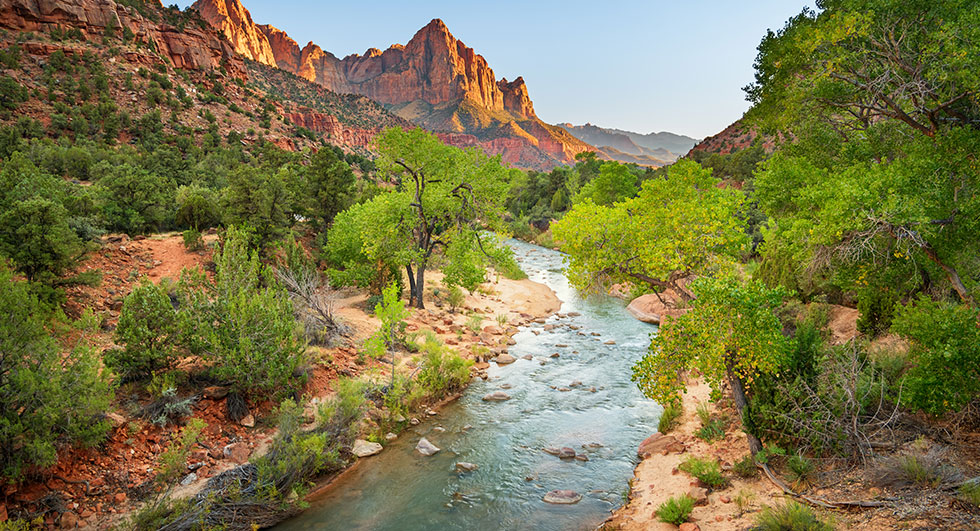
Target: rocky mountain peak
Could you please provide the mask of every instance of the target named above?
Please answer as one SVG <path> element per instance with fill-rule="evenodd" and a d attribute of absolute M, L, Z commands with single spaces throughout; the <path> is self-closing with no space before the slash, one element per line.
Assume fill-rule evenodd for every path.
<path fill-rule="evenodd" d="M 259 29 L 253 21 L 249 12 L 238 0 L 197 0 L 192 6 L 216 29 L 224 35 L 237 53 L 256 61 L 273 66 L 278 66 L 268 39 Z"/>

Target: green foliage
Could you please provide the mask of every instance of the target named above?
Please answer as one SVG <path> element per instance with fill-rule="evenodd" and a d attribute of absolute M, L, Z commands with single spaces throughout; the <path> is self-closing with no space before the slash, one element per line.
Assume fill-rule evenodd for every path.
<path fill-rule="evenodd" d="M 103 215 L 110 230 L 119 231 L 129 234 L 142 234 L 161 230 L 171 222 L 173 214 L 172 209 L 174 203 L 175 185 L 171 178 L 153 174 L 144 169 L 125 164 L 117 166 L 104 162 L 99 164 L 94 171 L 101 176 L 95 187 L 103 211 Z"/>
<path fill-rule="evenodd" d="M 676 401 L 672 401 L 665 404 L 658 423 L 658 432 L 666 434 L 673 430 L 676 426 L 683 412 L 682 406 Z"/>
<path fill-rule="evenodd" d="M 794 501 L 788 501 L 784 505 L 776 507 L 765 507 L 756 519 L 756 525 L 753 529 L 761 531 L 833 531 L 834 527 L 822 521 L 807 507 Z"/>
<path fill-rule="evenodd" d="M 744 283 L 732 278 L 719 279 L 703 278 L 694 282 L 691 286 L 696 295 L 692 310 L 677 318 L 665 322 L 653 339 L 648 353 L 633 367 L 633 378 L 645 395 L 662 403 L 675 398 L 682 385 L 678 377 L 679 371 L 696 367 L 705 377 L 713 389 L 720 389 L 721 380 L 734 376 L 749 386 L 758 374 L 773 373 L 779 368 L 785 353 L 785 341 L 781 332 L 781 326 L 774 312 L 783 299 L 784 291 L 780 289 L 770 289 L 755 281 Z"/>
<path fill-rule="evenodd" d="M 169 484 L 186 474 L 188 457 L 200 438 L 202 432 L 207 425 L 202 419 L 191 419 L 182 430 L 179 438 L 175 438 L 164 452 L 159 457 L 159 467 L 156 478 L 159 483 Z"/>
<path fill-rule="evenodd" d="M 915 302 L 899 308 L 894 320 L 893 330 L 911 342 L 910 358 L 911 366 L 905 374 L 902 401 L 911 408 L 938 415 L 952 411 L 958 411 L 971 402 L 980 394 L 980 329 L 977 325 L 980 311 L 961 305 L 938 302 L 922 297 Z"/>
<path fill-rule="evenodd" d="M 858 297 L 858 309 L 860 313 L 857 323 L 857 329 L 861 332 L 874 337 L 888 330 L 891 325 L 896 303 L 895 295 L 890 289 L 874 287 L 860 291 Z"/>
<path fill-rule="evenodd" d="M 305 379 L 297 373 L 303 362 L 304 348 L 297 336 L 292 304 L 286 292 L 276 281 L 270 269 L 259 262 L 256 253 L 248 249 L 249 234 L 245 231 L 229 226 L 221 251 L 215 258 L 216 267 L 215 282 L 216 294 L 207 315 L 213 316 L 215 322 L 201 322 L 196 331 L 202 338 L 212 364 L 211 371 L 217 378 L 230 382 L 234 390 L 247 394 L 267 393 L 281 395 L 300 387 Z"/>
<path fill-rule="evenodd" d="M 723 438 L 725 434 L 725 424 L 721 419 L 713 418 L 709 411 L 707 402 L 702 402 L 698 404 L 696 411 L 702 426 L 695 432 L 695 436 L 707 442 L 711 442 Z"/>
<path fill-rule="evenodd" d="M 733 464 L 732 470 L 740 477 L 748 479 L 756 477 L 758 470 L 755 460 L 751 454 L 745 454 L 745 456 Z"/>
<path fill-rule="evenodd" d="M 414 386 L 410 393 L 409 402 L 416 406 L 420 401 L 426 399 L 438 399 L 463 389 L 470 379 L 469 368 L 473 362 L 462 358 L 459 354 L 442 344 L 435 338 L 427 337 L 422 348 L 422 353 L 421 367 L 414 381 Z"/>
<path fill-rule="evenodd" d="M 712 488 L 717 488 L 724 485 L 728 482 L 722 475 L 720 466 L 717 461 L 695 457 L 690 457 L 678 466 L 680 470 L 689 474 L 697 479 L 702 483 Z"/>
<path fill-rule="evenodd" d="M 980 482 L 974 481 L 965 483 L 959 487 L 958 492 L 961 499 L 975 506 L 980 507 Z"/>
<path fill-rule="evenodd" d="M 218 224 L 221 218 L 221 214 L 216 195 L 213 190 L 196 184 L 181 186 L 176 191 L 176 204 L 175 221 L 178 226 L 187 227 L 198 231 L 209 228 Z"/>
<path fill-rule="evenodd" d="M 400 289 L 398 285 L 392 284 L 383 290 L 382 299 L 374 308 L 375 315 L 381 322 L 379 329 L 365 342 L 365 348 L 370 355 L 377 359 L 382 358 L 392 350 L 398 341 L 403 341 L 405 323 L 404 319 L 411 314 L 405 307 L 405 302 L 400 299 Z M 392 355 L 392 383 L 394 383 L 396 360 Z"/>
<path fill-rule="evenodd" d="M 452 285 L 447 288 L 447 302 L 450 306 L 450 310 L 454 312 L 462 306 L 465 301 L 465 295 L 462 289 L 457 285 Z"/>
<path fill-rule="evenodd" d="M 113 391 L 93 349 L 81 345 L 64 353 L 46 331 L 42 320 L 44 313 L 24 282 L 15 279 L 6 267 L 0 266 L 0 383 L 0 439 L 0 475 L 8 480 L 17 481 L 35 467 L 46 467 L 56 463 L 59 446 L 66 444 L 94 445 L 104 438 L 111 425 L 100 416 L 107 410 L 113 396 Z"/>
<path fill-rule="evenodd" d="M 350 285 L 369 288 L 372 293 L 379 295 L 384 287 L 401 279 L 401 269 L 408 260 L 409 254 L 404 242 L 410 238 L 406 228 L 399 223 L 408 212 L 407 198 L 403 195 L 381 194 L 361 204 L 356 204 L 336 216 L 328 233 L 325 254 L 328 261 L 334 266 L 327 271 L 333 285 Z"/>
<path fill-rule="evenodd" d="M 355 177 L 349 166 L 334 149 L 324 147 L 311 157 L 309 166 L 305 168 L 303 194 L 306 210 L 320 231 L 325 231 L 336 215 L 345 209 L 351 204 L 355 181 Z"/>
<path fill-rule="evenodd" d="M 68 212 L 61 204 L 47 199 L 33 198 L 15 204 L 0 215 L 0 252 L 11 259 L 19 272 L 23 273 L 30 282 L 60 283 L 60 276 L 78 261 L 84 249 L 81 241 L 68 225 Z"/>
<path fill-rule="evenodd" d="M 637 177 L 630 171 L 629 167 L 614 161 L 605 161 L 601 165 L 597 176 L 581 188 L 574 198 L 573 203 L 577 204 L 590 199 L 594 204 L 602 206 L 610 206 L 618 202 L 634 197 L 638 193 L 637 182 Z"/>
<path fill-rule="evenodd" d="M 471 332 L 475 333 L 479 333 L 482 329 L 482 324 L 484 317 L 479 314 L 474 312 L 469 315 L 465 324 L 465 325 Z"/>
<path fill-rule="evenodd" d="M 676 281 L 687 276 L 708 274 L 728 264 L 745 249 L 747 239 L 738 217 L 744 199 L 740 191 L 717 187 L 718 181 L 694 162 L 680 161 L 670 167 L 666 178 L 645 181 L 637 197 L 607 207 L 588 201 L 578 204 L 552 227 L 554 237 L 568 255 L 568 276 L 573 285 L 582 289 L 597 289 L 610 283 L 643 283 L 657 289 L 672 288 L 679 293 L 684 293 Z"/>
<path fill-rule="evenodd" d="M 194 252 L 203 250 L 205 246 L 201 233 L 194 228 L 185 230 L 182 234 L 183 244 L 188 251 Z"/>
<path fill-rule="evenodd" d="M 145 278 L 124 300 L 115 334 L 116 342 L 125 348 L 109 350 L 104 355 L 104 364 L 126 380 L 135 380 L 149 378 L 158 370 L 170 368 L 180 354 L 178 341 L 179 331 L 178 314 L 172 303 L 167 290 Z"/>
<path fill-rule="evenodd" d="M 815 468 L 813 462 L 798 452 L 788 458 L 786 464 L 790 479 L 796 482 L 805 482 L 809 480 Z"/>
<path fill-rule="evenodd" d="M 252 247 L 263 251 L 275 240 L 283 236 L 294 223 L 294 194 L 289 191 L 295 187 L 296 169 L 290 165 L 281 167 L 274 175 L 270 170 L 244 166 L 228 174 L 228 185 L 222 192 L 222 209 L 226 225 L 246 225 L 252 228 Z"/>
<path fill-rule="evenodd" d="M 679 525 L 687 521 L 695 505 L 695 500 L 687 494 L 672 497 L 667 500 L 657 507 L 656 514 L 659 521 L 675 525 Z"/>

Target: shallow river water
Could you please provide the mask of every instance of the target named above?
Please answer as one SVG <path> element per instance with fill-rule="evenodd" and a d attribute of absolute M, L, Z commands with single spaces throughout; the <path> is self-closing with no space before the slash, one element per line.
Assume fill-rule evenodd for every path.
<path fill-rule="evenodd" d="M 559 327 L 546 332 L 542 323 L 520 329 L 509 352 L 519 359 L 513 364 L 488 369 L 490 380 L 473 382 L 463 397 L 423 423 L 404 432 L 379 455 L 365 459 L 321 494 L 305 512 L 277 527 L 283 530 L 333 529 L 382 530 L 489 530 L 512 529 L 557 530 L 593 529 L 622 503 L 636 460 L 635 450 L 639 442 L 655 430 L 661 407 L 641 395 L 630 379 L 630 367 L 645 351 L 655 327 L 635 320 L 626 312 L 623 301 L 610 297 L 581 298 L 562 273 L 562 254 L 523 242 L 511 241 L 517 258 L 530 279 L 551 286 L 563 303 L 559 313 L 580 313 L 572 317 L 548 319 Z M 542 501 L 543 494 L 555 489 L 573 489 L 584 496 L 576 505 L 551 505 Z M 589 461 L 563 460 L 543 452 L 542 448 L 568 446 L 589 456 Z M 423 435 L 442 450 L 426 458 L 413 449 Z M 485 402 L 480 398 L 508 383 L 511 401 Z M 456 473 L 455 462 L 473 462 L 480 467 L 473 473 Z M 564 392 L 550 387 L 569 387 L 574 380 L 583 384 Z M 535 356 L 533 360 L 520 359 L 527 354 Z"/>

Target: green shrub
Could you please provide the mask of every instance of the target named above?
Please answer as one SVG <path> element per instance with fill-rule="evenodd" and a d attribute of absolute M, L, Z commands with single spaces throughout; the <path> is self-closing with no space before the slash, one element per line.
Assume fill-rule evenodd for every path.
<path fill-rule="evenodd" d="M 751 454 L 748 454 L 741 459 L 735 462 L 733 466 L 733 471 L 740 477 L 748 479 L 749 478 L 753 478 L 757 475 L 758 471 L 755 460 Z"/>
<path fill-rule="evenodd" d="M 400 299 L 400 289 L 396 284 L 392 284 L 383 290 L 382 299 L 374 308 L 375 315 L 381 322 L 379 329 L 368 339 L 365 345 L 365 350 L 376 359 L 380 359 L 393 350 L 397 342 L 404 342 L 404 330 L 405 324 L 404 319 L 411 314 L 405 309 L 405 301 Z M 396 363 L 396 359 L 392 353 L 391 366 L 391 380 L 394 385 Z"/>
<path fill-rule="evenodd" d="M 784 505 L 777 507 L 765 507 L 756 519 L 756 525 L 753 529 L 760 531 L 833 531 L 834 527 L 818 519 L 808 507 L 793 501 L 789 501 Z"/>
<path fill-rule="evenodd" d="M 17 481 L 31 468 L 50 466 L 57 461 L 58 449 L 64 445 L 78 444 L 91 445 L 101 441 L 111 426 L 101 415 L 106 411 L 113 397 L 113 390 L 93 350 L 82 345 L 64 354 L 45 329 L 42 310 L 25 282 L 17 280 L 7 268 L 0 263 L 0 394 L 3 398 L 0 402 L 0 478 Z"/>
<path fill-rule="evenodd" d="M 687 494 L 669 498 L 657 508 L 656 513 L 659 521 L 675 525 L 679 525 L 687 521 L 695 505 L 695 500 Z"/>
<path fill-rule="evenodd" d="M 203 430 L 207 425 L 202 419 L 192 419 L 182 430 L 179 438 L 175 438 L 164 452 L 159 457 L 160 466 L 155 479 L 159 482 L 165 484 L 171 483 L 187 473 L 187 460 L 198 441 Z"/>
<path fill-rule="evenodd" d="M 695 436 L 705 441 L 710 442 L 723 438 L 725 434 L 725 423 L 721 420 L 716 418 L 712 418 L 707 402 L 702 402 L 698 404 L 696 412 L 701 422 L 702 426 L 695 432 Z"/>
<path fill-rule="evenodd" d="M 958 492 L 961 499 L 973 505 L 980 507 L 980 482 L 975 481 L 971 482 L 965 483 L 959 487 Z"/>
<path fill-rule="evenodd" d="M 462 390 L 470 378 L 469 368 L 473 363 L 461 357 L 454 351 L 442 344 L 436 338 L 427 338 L 422 348 L 423 358 L 408 400 L 414 408 L 423 400 L 438 399 L 454 392 Z"/>
<path fill-rule="evenodd" d="M 465 300 L 465 296 L 462 289 L 456 285 L 452 285 L 448 287 L 447 302 L 450 307 L 450 311 L 455 312 L 460 307 L 461 307 Z"/>
<path fill-rule="evenodd" d="M 465 324 L 466 327 L 471 331 L 478 334 L 481 330 L 482 324 L 484 317 L 479 314 L 474 312 L 470 314 Z"/>
<path fill-rule="evenodd" d="M 665 434 L 670 432 L 675 428 L 677 423 L 683 412 L 681 404 L 676 401 L 672 401 L 667 403 L 663 408 L 658 424 L 658 431 Z"/>
<path fill-rule="evenodd" d="M 678 468 L 694 477 L 704 484 L 712 488 L 720 487 L 728 483 L 722 475 L 719 463 L 714 460 L 704 459 L 692 456 L 680 464 Z"/>
<path fill-rule="evenodd" d="M 786 464 L 790 479 L 797 482 L 804 482 L 808 481 L 814 470 L 814 463 L 801 454 L 797 453 L 788 458 Z"/>
<path fill-rule="evenodd" d="M 895 293 L 886 287 L 872 286 L 859 292 L 857 307 L 860 315 L 857 321 L 857 330 L 874 338 L 885 331 L 891 326 L 897 300 Z"/>
<path fill-rule="evenodd" d="M 911 344 L 910 356 L 911 366 L 905 374 L 904 382 L 903 403 L 911 408 L 937 415 L 952 411 L 958 411 L 980 395 L 980 329 L 977 325 L 980 310 L 957 304 L 936 302 L 922 296 L 914 303 L 899 308 L 894 320 L 893 330 L 909 340 Z"/>
<path fill-rule="evenodd" d="M 184 247 L 189 251 L 194 252 L 202 250 L 205 246 L 201 233 L 194 228 L 185 230 L 182 234 Z"/>
<path fill-rule="evenodd" d="M 125 348 L 106 351 L 104 358 L 105 365 L 122 377 L 124 381 L 142 379 L 151 377 L 155 371 L 170 368 L 179 355 L 179 334 L 178 315 L 166 290 L 148 279 L 144 279 L 125 299 L 115 333 L 115 341 Z"/>

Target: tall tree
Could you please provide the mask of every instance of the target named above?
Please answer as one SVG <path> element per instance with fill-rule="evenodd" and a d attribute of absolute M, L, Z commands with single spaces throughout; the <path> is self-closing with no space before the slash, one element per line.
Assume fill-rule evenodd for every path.
<path fill-rule="evenodd" d="M 600 206 L 589 200 L 577 205 L 552 227 L 555 239 L 561 242 L 569 261 L 568 275 L 573 284 L 582 289 L 595 289 L 610 283 L 624 282 L 644 284 L 658 290 L 672 288 L 683 297 L 690 299 L 689 294 L 679 286 L 679 280 L 695 275 L 703 275 L 731 262 L 747 245 L 748 239 L 738 218 L 744 198 L 739 190 L 718 187 L 719 181 L 711 177 L 711 172 L 690 161 L 680 161 L 670 167 L 665 178 L 645 181 L 638 196 L 609 206 Z"/>

